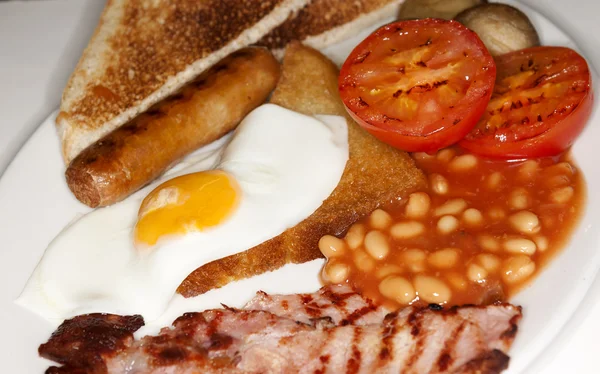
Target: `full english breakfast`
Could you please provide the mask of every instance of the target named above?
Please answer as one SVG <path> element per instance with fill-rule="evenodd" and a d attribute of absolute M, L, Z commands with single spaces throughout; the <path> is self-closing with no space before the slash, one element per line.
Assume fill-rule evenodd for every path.
<path fill-rule="evenodd" d="M 337 0 L 288 0 L 261 2 L 144 2 L 144 8 L 125 0 L 108 2 L 96 32 L 67 85 L 56 122 L 66 168 L 66 183 L 78 200 L 95 209 L 64 228 L 49 245 L 16 302 L 59 326 L 38 354 L 63 366 L 50 368 L 47 373 L 218 372 L 376 372 L 499 373 L 508 367 L 510 350 L 521 316 L 521 307 L 509 304 L 511 297 L 535 277 L 569 239 L 585 206 L 585 182 L 568 150 L 584 128 L 592 109 L 591 75 L 585 59 L 571 48 L 539 45 L 537 32 L 525 14 L 514 8 L 485 1 L 431 1 L 363 0 L 350 4 Z M 324 287 L 314 293 L 275 295 L 260 292 L 243 307 L 189 311 L 156 334 L 136 334 L 145 323 L 159 319 L 176 297 L 212 297 L 206 292 L 286 266 L 304 263 L 325 257 L 319 277 Z M 392 10 L 399 20 L 381 26 L 354 47 L 340 69 L 319 50 L 381 20 Z M 507 18 L 510 27 L 496 28 L 486 19 Z"/>

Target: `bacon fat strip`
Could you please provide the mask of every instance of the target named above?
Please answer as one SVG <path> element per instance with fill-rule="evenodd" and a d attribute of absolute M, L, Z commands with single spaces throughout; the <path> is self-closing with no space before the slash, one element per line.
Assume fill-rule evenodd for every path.
<path fill-rule="evenodd" d="M 194 150 L 219 138 L 236 127 L 249 112 L 264 102 L 277 83 L 280 72 L 279 64 L 267 49 L 253 47 L 240 50 L 227 57 L 174 94 L 82 151 L 70 164 L 65 173 L 68 186 L 77 199 L 91 207 L 107 206 L 124 199 L 159 176 L 172 165 Z"/>

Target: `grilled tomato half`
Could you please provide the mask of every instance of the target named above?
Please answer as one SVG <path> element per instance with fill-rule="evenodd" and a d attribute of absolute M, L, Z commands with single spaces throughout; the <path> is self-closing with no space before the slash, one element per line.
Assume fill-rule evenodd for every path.
<path fill-rule="evenodd" d="M 483 116 L 475 128 L 460 142 L 461 146 L 474 153 L 490 157 L 513 159 L 518 158 L 541 157 L 555 155 L 567 149 L 582 131 L 592 111 L 591 75 L 585 59 L 570 48 L 545 46 L 524 49 L 496 57 L 497 71 L 497 79 L 492 97 Z"/>
<path fill-rule="evenodd" d="M 355 48 L 342 66 L 339 79 L 340 95 L 350 114 L 360 125 L 380 140 L 403 150 L 432 152 L 457 142 L 470 132 L 484 112 L 492 93 L 496 72 L 495 62 L 478 36 L 458 22 L 438 19 L 423 19 L 397 22 L 383 26 L 365 39 Z"/>

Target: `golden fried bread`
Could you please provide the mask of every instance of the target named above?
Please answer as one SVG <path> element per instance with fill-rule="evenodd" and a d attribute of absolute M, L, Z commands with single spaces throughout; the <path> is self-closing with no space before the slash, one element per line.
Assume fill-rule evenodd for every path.
<path fill-rule="evenodd" d="M 177 291 L 188 298 L 225 285 L 230 282 L 274 270 L 288 263 L 302 263 L 321 257 L 317 242 L 325 234 L 341 235 L 354 222 L 380 206 L 392 203 L 414 191 L 426 187 L 425 177 L 406 153 L 395 149 L 375 139 L 349 118 L 338 94 L 337 83 L 338 71 L 334 64 L 316 50 L 298 43 L 291 43 L 287 48 L 283 62 L 281 78 L 271 99 L 272 103 L 306 114 L 332 114 L 346 116 L 349 129 L 349 159 L 339 184 L 327 200 L 309 217 L 294 227 L 287 230 L 280 235 L 247 251 L 212 262 L 201 267 L 188 276 Z"/>
<path fill-rule="evenodd" d="M 297 12 L 282 24 L 265 35 L 257 44 L 270 48 L 276 53 L 283 50 L 290 41 L 301 41 L 306 45 L 319 49 L 335 43 L 355 34 L 357 30 L 362 30 L 378 22 L 387 17 L 394 17 L 398 12 L 403 0 L 312 0 L 309 4 Z"/>
<path fill-rule="evenodd" d="M 271 30 L 286 20 L 291 14 L 305 6 L 309 0 L 109 0 L 94 34 L 64 90 L 60 108 L 61 112 L 56 121 L 64 158 L 66 165 L 85 148 L 174 92 L 206 69 L 234 51 L 254 43 Z"/>

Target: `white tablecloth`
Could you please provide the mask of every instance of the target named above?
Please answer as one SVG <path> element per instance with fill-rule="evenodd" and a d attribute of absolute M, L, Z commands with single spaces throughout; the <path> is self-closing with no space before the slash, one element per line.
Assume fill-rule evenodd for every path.
<path fill-rule="evenodd" d="M 47 0 L 22 2 L 18 1 L 0 2 L 0 175 L 22 145 L 46 116 L 58 106 L 62 90 L 90 36 L 104 3 L 100 0 Z M 549 348 L 537 361 L 536 371 L 546 373 L 600 373 L 600 367 L 596 360 L 600 354 L 600 303 L 589 300 L 600 300 L 600 280 L 596 280 L 587 298 L 574 317 Z M 565 32 L 575 39 L 596 70 L 600 72 L 600 0 L 521 0 L 529 5 L 563 28 Z M 548 300 L 550 308 L 553 301 Z"/>

